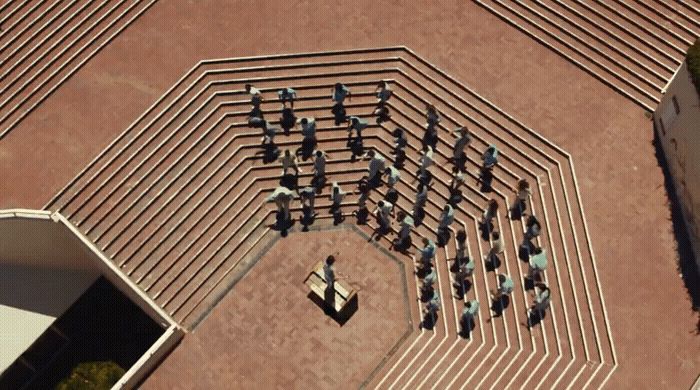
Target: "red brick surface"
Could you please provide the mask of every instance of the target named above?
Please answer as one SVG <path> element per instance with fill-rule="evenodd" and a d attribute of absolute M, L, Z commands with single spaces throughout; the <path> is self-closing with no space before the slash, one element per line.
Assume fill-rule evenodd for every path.
<path fill-rule="evenodd" d="M 321 388 L 325 389 L 359 387 L 382 362 L 386 354 L 412 330 L 404 277 L 404 268 L 377 248 L 364 237 L 349 229 L 314 232 L 297 232 L 279 240 L 233 288 L 211 313 L 160 366 L 144 384 L 144 388 L 210 388 Z M 336 272 L 347 277 L 347 281 L 358 290 L 359 308 L 343 326 L 327 315 L 319 306 L 307 297 L 309 291 L 303 281 L 316 262 L 324 259 L 329 254 L 337 255 Z"/>

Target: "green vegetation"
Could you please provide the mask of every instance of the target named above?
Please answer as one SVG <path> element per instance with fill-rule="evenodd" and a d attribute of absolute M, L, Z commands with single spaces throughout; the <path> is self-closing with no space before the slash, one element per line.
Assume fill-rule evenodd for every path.
<path fill-rule="evenodd" d="M 107 362 L 88 362 L 82 363 L 75 367 L 69 377 L 60 382 L 57 386 L 55 390 L 97 390 L 110 389 L 124 374 L 126 371 L 114 362 L 109 361 Z"/>
<path fill-rule="evenodd" d="M 700 38 L 698 38 L 692 46 L 688 50 L 686 57 L 686 61 L 688 68 L 690 74 L 697 91 L 700 96 Z"/>

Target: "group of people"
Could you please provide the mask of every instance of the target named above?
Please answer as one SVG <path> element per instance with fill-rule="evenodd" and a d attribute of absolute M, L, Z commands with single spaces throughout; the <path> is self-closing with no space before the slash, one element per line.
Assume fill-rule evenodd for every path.
<path fill-rule="evenodd" d="M 362 131 L 369 126 L 368 121 L 356 116 L 347 116 L 345 100 L 350 100 L 352 95 L 348 86 L 338 83 L 331 90 L 332 112 L 337 126 L 347 122 L 348 145 L 354 155 L 368 161 L 367 173 L 357 182 L 357 189 L 349 193 L 359 194 L 355 215 L 360 223 L 365 223 L 370 214 L 367 202 L 372 189 L 387 185 L 387 190 L 383 198 L 377 202 L 372 213 L 376 220 L 378 234 L 386 234 L 392 231 L 392 219 L 398 222 L 393 247 L 404 252 L 413 245 L 411 235 L 413 228 L 422 220 L 433 178 L 431 167 L 435 165 L 435 151 L 438 146 L 438 124 L 442 121 L 438 110 L 432 104 L 426 107 L 426 124 L 414 183 L 418 181 L 412 212 L 394 211 L 399 196 L 396 186 L 401 180 L 401 170 L 408 142 L 406 130 L 398 126 L 393 132 L 394 140 L 393 148 L 394 164 L 388 165 L 386 159 L 376 150 L 362 151 Z M 297 119 L 293 110 L 297 94 L 291 87 L 278 91 L 278 98 L 282 105 L 282 116 L 279 122 L 286 134 L 298 123 L 303 137 L 300 150 L 312 150 L 313 175 L 309 186 L 278 186 L 266 200 L 275 203 L 278 210 L 278 222 L 285 226 L 291 222 L 290 207 L 291 200 L 299 198 L 302 208 L 302 221 L 310 222 L 317 214 L 314 208 L 315 198 L 326 185 L 326 164 L 331 156 L 317 148 L 316 120 L 312 117 Z M 450 195 L 438 219 L 435 241 L 424 237 L 417 261 L 417 272 L 422 278 L 422 292 L 425 296 L 424 320 L 435 321 L 440 307 L 439 295 L 433 287 L 437 277 L 433 264 L 438 245 L 445 245 L 449 239 L 449 231 L 455 220 L 455 211 L 461 198 L 460 188 L 465 184 L 466 164 L 467 159 L 465 151 L 471 143 L 471 133 L 464 125 L 452 131 L 455 136 L 450 159 L 452 176 L 449 186 Z M 525 217 L 526 229 L 522 246 L 527 253 L 529 264 L 528 278 L 534 282 L 539 279 L 547 264 L 546 251 L 532 242 L 541 232 L 541 224 L 534 215 L 525 215 L 527 204 L 532 194 L 527 179 L 519 180 L 515 192 L 515 201 L 510 210 L 513 216 Z M 495 270 L 499 267 L 499 257 L 505 250 L 504 239 L 492 223 L 498 212 L 498 202 L 492 198 L 485 206 L 480 222 L 481 227 L 492 246 L 484 259 L 488 269 Z M 250 94 L 252 107 L 249 118 L 249 126 L 263 129 L 262 145 L 268 153 L 274 154 L 276 159 L 280 153 L 273 139 L 280 130 L 265 120 L 261 105 L 263 99 L 261 91 L 251 85 L 245 85 L 246 91 Z M 456 253 L 453 266 L 454 286 L 463 291 L 465 280 L 473 275 L 476 263 L 466 253 L 466 232 L 460 228 L 456 234 Z M 373 113 L 378 124 L 387 121 L 391 118 L 387 103 L 393 94 L 388 82 L 380 81 L 375 91 L 377 103 Z M 482 165 L 479 180 L 482 184 L 490 182 L 493 170 L 499 163 L 499 149 L 494 145 L 489 145 L 481 156 Z M 514 287 L 514 281 L 506 274 L 497 274 L 498 286 L 491 293 L 492 302 L 501 303 L 510 295 Z M 335 180 L 330 187 L 331 213 L 342 221 L 341 205 L 347 193 Z M 542 282 L 535 287 L 535 297 L 531 312 L 541 316 L 549 305 L 549 290 Z M 461 317 L 463 330 L 467 335 L 471 330 L 480 306 L 478 300 L 470 300 L 466 302 Z M 283 178 L 293 171 L 296 178 L 302 170 L 298 165 L 297 152 L 285 149 L 281 158 Z"/>

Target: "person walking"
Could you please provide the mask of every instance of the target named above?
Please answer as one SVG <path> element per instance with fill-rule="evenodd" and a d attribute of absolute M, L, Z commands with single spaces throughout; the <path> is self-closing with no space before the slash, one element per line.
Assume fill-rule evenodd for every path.
<path fill-rule="evenodd" d="M 531 214 L 527 217 L 526 222 L 526 228 L 525 238 L 528 240 L 535 238 L 539 236 L 541 231 L 541 224 L 535 216 Z"/>
<path fill-rule="evenodd" d="M 348 134 L 348 140 L 352 139 L 352 134 L 354 130 L 358 139 L 362 139 L 362 131 L 369 126 L 369 123 L 363 119 L 357 116 L 350 116 L 347 118 L 348 124 L 347 130 Z"/>
<path fill-rule="evenodd" d="M 514 283 L 512 279 L 508 275 L 504 274 L 499 274 L 498 276 L 499 284 L 498 288 L 491 291 L 491 300 L 496 301 L 501 300 L 502 297 L 507 296 L 511 294 L 514 288 Z"/>
<path fill-rule="evenodd" d="M 388 231 L 391 225 L 391 221 L 390 217 L 394 217 L 394 209 L 393 204 L 385 200 L 380 200 L 377 204 L 374 214 L 376 216 L 379 223 L 382 231 Z"/>
<path fill-rule="evenodd" d="M 453 146 L 453 161 L 456 163 L 454 164 L 461 167 L 465 164 L 462 163 L 467 160 L 466 159 L 465 149 L 468 147 L 471 142 L 471 137 L 468 129 L 465 125 L 455 130 L 454 132 L 457 136 Z"/>
<path fill-rule="evenodd" d="M 290 168 L 294 170 L 296 175 L 304 171 L 298 167 L 298 163 L 296 155 L 291 153 L 290 149 L 286 149 L 282 158 L 282 176 L 286 176 L 288 171 Z"/>
<path fill-rule="evenodd" d="M 284 108 L 286 108 L 287 101 L 288 102 L 290 103 L 290 107 L 293 108 L 294 106 L 294 101 L 296 100 L 297 96 L 297 95 L 296 91 L 292 88 L 287 87 L 282 89 L 278 91 L 278 95 L 279 99 L 282 103 Z"/>
<path fill-rule="evenodd" d="M 316 136 L 316 122 L 314 117 L 307 118 L 300 118 L 299 124 L 300 122 L 301 132 L 304 138 L 303 137 L 302 145 L 315 146 L 317 141 Z"/>
<path fill-rule="evenodd" d="M 503 239 L 498 231 L 494 231 L 491 235 L 491 248 L 485 259 L 486 262 L 496 267 L 497 263 L 498 256 L 505 251 L 505 245 Z"/>
<path fill-rule="evenodd" d="M 411 244 L 411 238 L 410 236 L 411 230 L 414 226 L 414 221 L 412 217 L 403 211 L 399 211 L 397 214 L 397 219 L 400 223 L 400 227 L 396 241 L 394 242 L 394 246 L 401 249 L 408 248 Z"/>
<path fill-rule="evenodd" d="M 461 264 L 462 260 L 466 257 L 466 243 L 467 235 L 465 229 L 459 229 L 456 234 L 455 238 L 456 242 L 456 249 L 455 260 L 457 264 Z"/>
<path fill-rule="evenodd" d="M 385 159 L 378 153 L 373 150 L 369 150 L 363 157 L 363 159 L 369 159 L 368 172 L 368 180 L 371 185 L 376 185 L 380 183 L 380 176 L 378 176 L 379 173 L 384 172 L 385 168 Z"/>
<path fill-rule="evenodd" d="M 528 277 L 533 281 L 540 277 L 545 270 L 547 266 L 547 260 L 546 251 L 540 247 L 536 247 L 533 254 L 529 260 L 529 268 Z"/>
<path fill-rule="evenodd" d="M 250 84 L 245 84 L 244 88 L 251 98 L 251 103 L 254 108 L 258 110 L 263 100 L 263 98 L 260 90 Z"/>
<path fill-rule="evenodd" d="M 400 181 L 400 171 L 393 166 L 388 166 L 384 171 L 383 175 L 387 177 L 386 181 L 387 185 L 390 189 L 394 187 L 394 185 Z"/>
<path fill-rule="evenodd" d="M 326 164 L 327 160 L 330 160 L 329 156 L 324 152 L 320 150 L 316 150 L 314 153 L 313 168 L 313 173 L 314 175 L 312 181 L 318 188 L 322 188 L 325 182 L 326 178 L 325 173 Z"/>
<path fill-rule="evenodd" d="M 420 254 L 419 265 L 421 269 L 428 270 L 432 266 L 432 262 L 437 250 L 435 243 L 431 240 L 427 238 L 423 238 L 422 242 L 424 247 L 419 250 Z"/>
<path fill-rule="evenodd" d="M 336 83 L 333 89 L 332 94 L 332 101 L 337 104 L 343 104 L 346 97 L 351 101 L 351 93 L 348 87 L 341 83 Z"/>
<path fill-rule="evenodd" d="M 483 154 L 481 158 L 483 162 L 482 168 L 485 170 L 491 170 L 498 162 L 499 151 L 496 146 L 492 144 L 486 150 Z"/>
<path fill-rule="evenodd" d="M 314 206 L 315 202 L 316 188 L 311 186 L 307 186 L 299 190 L 298 192 L 302 208 L 306 217 L 313 217 L 317 215 Z"/>
<path fill-rule="evenodd" d="M 383 80 L 380 81 L 375 90 L 376 95 L 378 100 L 378 105 L 384 105 L 390 98 L 393 94 L 393 92 L 389 85 L 387 81 Z"/>
<path fill-rule="evenodd" d="M 480 222 L 483 226 L 487 227 L 492 225 L 492 221 L 497 215 L 498 206 L 498 202 L 494 199 L 490 199 L 487 204 L 485 208 Z"/>
<path fill-rule="evenodd" d="M 332 201 L 331 212 L 335 214 L 340 209 L 342 202 L 345 197 L 347 193 L 342 190 L 339 185 L 337 181 L 332 183 L 331 189 L 330 200 Z"/>
<path fill-rule="evenodd" d="M 517 188 L 514 191 L 516 195 L 515 203 L 513 206 L 513 212 L 520 217 L 527 207 L 527 204 L 532 195 L 529 182 L 525 179 L 520 179 L 517 184 Z"/>
<path fill-rule="evenodd" d="M 277 208 L 278 216 L 282 218 L 282 221 L 287 222 L 290 220 L 290 203 L 294 196 L 293 192 L 287 188 L 283 186 L 279 186 L 266 198 L 266 202 L 275 202 Z"/>
<path fill-rule="evenodd" d="M 475 323 L 475 318 L 478 316 L 479 304 L 478 300 L 471 300 L 466 302 L 460 318 L 462 327 L 462 334 L 466 335 L 468 336 L 471 332 Z"/>
<path fill-rule="evenodd" d="M 449 204 L 446 204 L 443 209 L 439 219 L 438 234 L 443 231 L 449 228 L 449 227 L 454 221 L 454 216 L 455 212 L 453 207 Z"/>

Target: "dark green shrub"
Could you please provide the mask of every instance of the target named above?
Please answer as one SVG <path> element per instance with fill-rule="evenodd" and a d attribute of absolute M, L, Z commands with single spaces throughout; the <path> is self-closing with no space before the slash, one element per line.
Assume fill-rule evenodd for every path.
<path fill-rule="evenodd" d="M 57 386 L 55 390 L 97 390 L 110 389 L 124 374 L 126 371 L 114 362 L 109 361 L 107 362 L 88 362 L 82 363 L 75 367 L 69 377 L 60 382 Z"/>
<path fill-rule="evenodd" d="M 693 82 L 700 96 L 700 38 L 698 38 L 693 45 L 689 48 L 686 56 L 686 60 L 687 66 Z"/>

